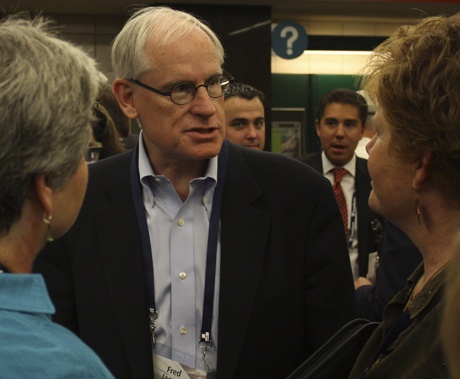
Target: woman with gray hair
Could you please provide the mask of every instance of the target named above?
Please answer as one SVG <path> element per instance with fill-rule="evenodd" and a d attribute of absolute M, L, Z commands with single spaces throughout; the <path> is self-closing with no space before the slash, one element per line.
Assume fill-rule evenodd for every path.
<path fill-rule="evenodd" d="M 0 184 L 0 341 L 0 378 L 41 378 L 84 377 L 113 378 L 93 351 L 68 330 L 51 322 L 50 315 L 55 312 L 41 275 L 31 273 L 33 261 L 48 239 L 59 238 L 70 228 L 80 209 L 86 189 L 88 173 L 84 156 L 90 140 L 92 109 L 101 78 L 93 60 L 76 47 L 55 37 L 47 28 L 48 22 L 41 18 L 31 20 L 17 16 L 10 16 L 0 22 Z"/>

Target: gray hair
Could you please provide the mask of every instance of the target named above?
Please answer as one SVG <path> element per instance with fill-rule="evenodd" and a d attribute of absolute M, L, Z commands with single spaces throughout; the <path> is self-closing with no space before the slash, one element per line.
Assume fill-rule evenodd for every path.
<path fill-rule="evenodd" d="M 156 47 L 160 48 L 165 45 L 173 43 L 193 31 L 199 29 L 205 32 L 209 37 L 216 48 L 222 66 L 224 62 L 224 49 L 217 35 L 203 22 L 190 14 L 180 11 L 171 9 L 167 7 L 146 7 L 134 13 L 114 40 L 112 48 L 112 63 L 115 74 L 118 78 L 135 79 L 145 72 L 151 69 L 145 49 L 146 45 L 150 39 L 155 38 Z"/>
<path fill-rule="evenodd" d="M 13 223 L 19 219 L 24 202 L 30 191 L 32 182 L 37 174 L 47 174 L 47 184 L 54 189 L 62 188 L 76 171 L 88 146 L 91 130 L 92 108 L 102 76 L 96 68 L 95 62 L 80 49 L 56 37 L 50 28 L 50 21 L 40 17 L 31 20 L 25 15 L 12 15 L 0 21 L 0 110 L 0 232 L 7 232 Z"/>

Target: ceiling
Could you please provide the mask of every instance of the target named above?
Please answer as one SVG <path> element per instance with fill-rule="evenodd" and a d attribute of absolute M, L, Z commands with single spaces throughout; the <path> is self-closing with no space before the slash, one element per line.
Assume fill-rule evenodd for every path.
<path fill-rule="evenodd" d="M 304 14 L 310 16 L 376 17 L 383 18 L 416 18 L 441 14 L 452 14 L 460 11 L 460 0 L 429 1 L 379 0 L 364 1 L 360 0 L 241 0 L 216 0 L 176 1 L 161 1 L 162 4 L 187 3 L 241 5 L 243 10 L 245 5 L 270 5 L 274 16 L 292 13 L 297 14 Z M 115 15 L 126 15 L 133 5 L 159 3 L 158 1 L 104 0 L 0 0 L 0 8 L 8 12 L 13 12 L 25 10 L 33 13 L 40 11 L 45 14 Z"/>

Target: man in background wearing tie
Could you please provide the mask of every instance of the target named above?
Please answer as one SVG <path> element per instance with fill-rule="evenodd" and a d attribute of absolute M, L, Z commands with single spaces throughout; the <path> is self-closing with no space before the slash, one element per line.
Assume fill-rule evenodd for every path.
<path fill-rule="evenodd" d="M 344 224 L 344 230 L 347 240 L 353 274 L 354 279 L 368 276 L 369 267 L 373 268 L 372 259 L 370 265 L 369 254 L 375 253 L 381 235 L 383 219 L 378 215 L 370 210 L 368 206 L 368 199 L 371 187 L 367 166 L 367 160 L 355 156 L 355 149 L 363 134 L 363 129 L 367 117 L 368 107 L 365 99 L 360 94 L 348 89 L 336 89 L 323 96 L 319 103 L 316 124 L 316 131 L 321 143 L 322 151 L 309 154 L 299 158 L 299 159 L 327 177 L 331 181 L 342 216 Z"/>

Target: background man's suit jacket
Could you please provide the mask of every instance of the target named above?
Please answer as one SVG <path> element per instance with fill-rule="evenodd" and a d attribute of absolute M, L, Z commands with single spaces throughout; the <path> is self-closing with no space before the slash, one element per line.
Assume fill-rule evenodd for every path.
<path fill-rule="evenodd" d="M 383 310 L 387 303 L 403 288 L 412 272 L 415 270 L 422 260 L 421 253 L 404 232 L 388 221 L 385 221 L 383 236 L 378 250 L 379 258 L 379 263 L 376 272 L 376 278 L 375 285 L 366 285 L 359 287 L 356 291 L 356 295 L 358 311 L 358 316 L 373 321 L 382 321 L 382 316 Z"/>
<path fill-rule="evenodd" d="M 257 152 L 229 144 L 229 159 L 221 212 L 221 256 L 217 378 L 284 378 L 342 325 L 356 317 L 356 306 L 351 271 L 341 219 L 331 186 L 327 179 L 295 160 L 271 153 Z M 75 331 L 84 341 L 94 349 L 117 378 L 153 378 L 152 355 L 148 325 L 148 308 L 141 241 L 130 184 L 130 164 L 138 149 L 91 164 L 89 183 L 83 207 L 75 224 L 66 236 L 48 245 L 36 261 L 34 271 L 43 273 L 57 310 L 55 320 Z"/>
<path fill-rule="evenodd" d="M 359 276 L 366 277 L 368 271 L 369 257 L 369 253 L 377 251 L 378 245 L 381 237 L 381 233 L 376 233 L 372 228 L 371 222 L 375 220 L 379 221 L 381 226 L 383 226 L 383 218 L 369 208 L 368 203 L 369 196 L 371 189 L 371 180 L 367 166 L 367 160 L 362 158 L 356 157 L 356 162 L 355 185 L 358 220 L 358 254 Z M 321 152 L 315 152 L 299 158 L 299 160 L 307 164 L 320 173 L 324 175 L 322 163 Z"/>

